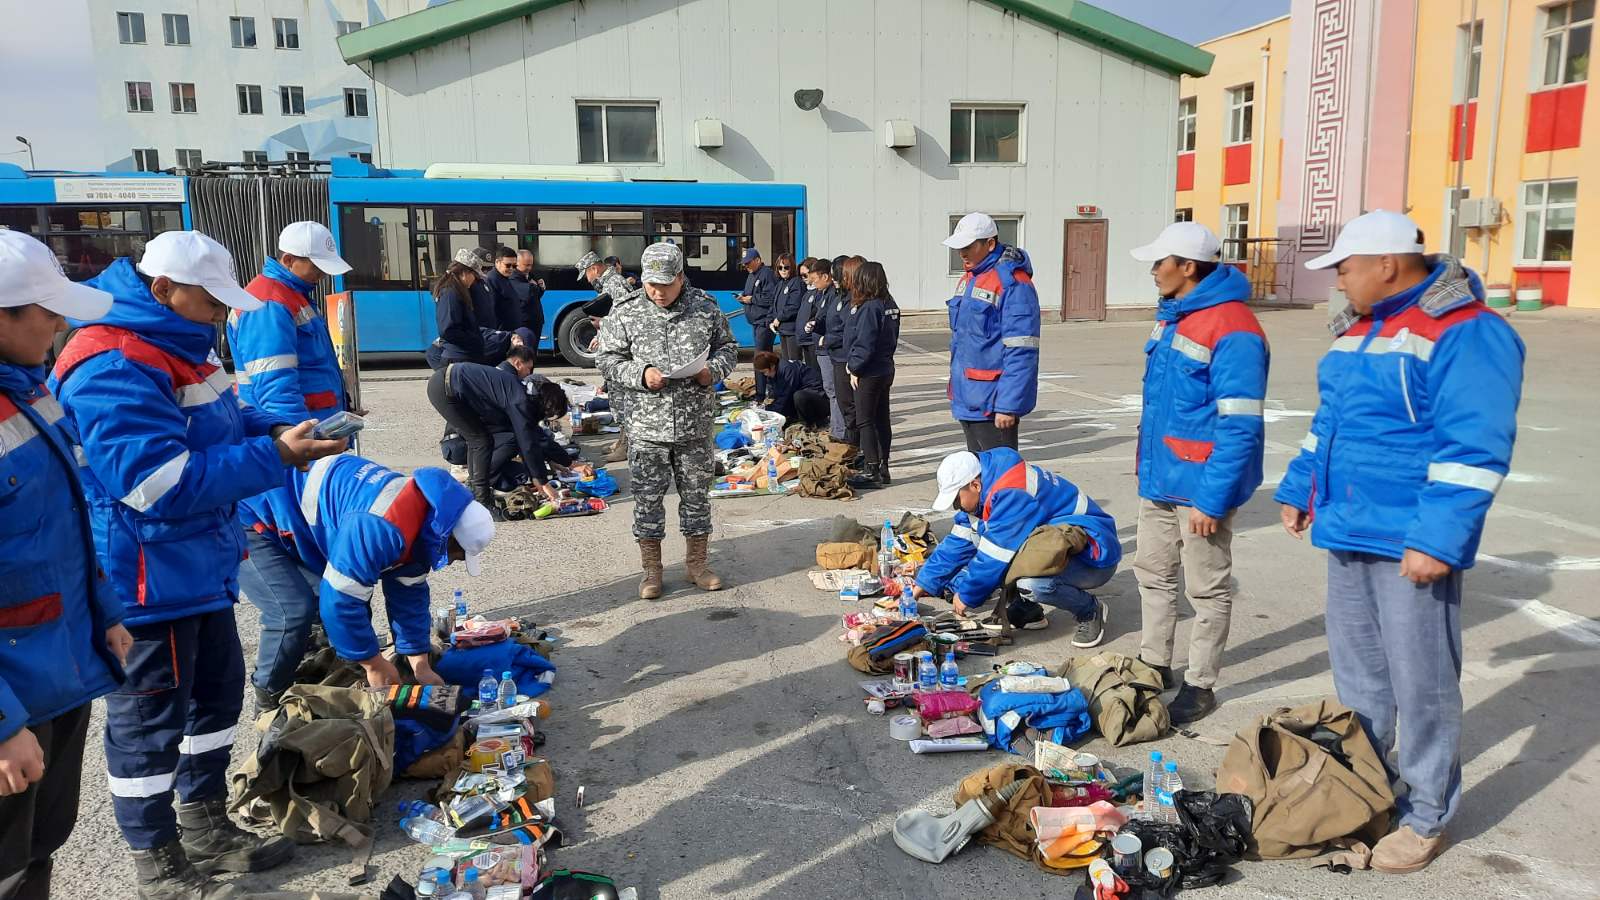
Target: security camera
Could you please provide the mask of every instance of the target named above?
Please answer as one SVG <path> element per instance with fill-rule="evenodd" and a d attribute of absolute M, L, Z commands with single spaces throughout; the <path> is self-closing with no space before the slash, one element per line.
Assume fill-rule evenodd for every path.
<path fill-rule="evenodd" d="M 810 111 L 815 109 L 821 104 L 824 92 L 820 89 L 800 89 L 795 92 L 794 99 L 796 106 L 803 111 Z"/>

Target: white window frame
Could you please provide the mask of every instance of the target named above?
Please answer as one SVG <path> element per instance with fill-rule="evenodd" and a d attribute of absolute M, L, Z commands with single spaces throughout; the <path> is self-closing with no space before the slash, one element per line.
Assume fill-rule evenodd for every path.
<path fill-rule="evenodd" d="M 236 98 L 239 115 L 264 115 L 262 90 L 260 84 L 236 84 Z M 253 104 L 248 102 L 253 99 Z"/>
<path fill-rule="evenodd" d="M 305 116 L 304 86 L 296 85 L 279 85 L 280 103 L 280 114 L 287 116 Z M 292 109 L 294 105 L 290 101 L 296 96 L 295 92 L 298 92 L 299 108 L 297 112 Z"/>
<path fill-rule="evenodd" d="M 145 81 L 125 81 L 125 104 L 128 112 L 138 114 L 153 113 L 153 86 L 151 82 Z"/>
<path fill-rule="evenodd" d="M 1483 19 L 1475 22 L 1460 24 L 1457 29 L 1457 67 L 1453 95 L 1457 104 L 1476 101 L 1481 90 Z"/>
<path fill-rule="evenodd" d="M 188 15 L 176 13 L 162 13 L 162 19 L 164 43 L 168 46 L 191 46 L 191 38 Z M 177 34 L 178 27 L 181 23 L 181 35 Z M 177 40 L 180 35 L 183 40 Z"/>
<path fill-rule="evenodd" d="M 174 114 L 187 115 L 197 113 L 197 102 L 196 87 L 194 83 L 174 82 L 169 82 L 169 98 L 171 102 L 171 110 Z M 189 89 L 187 98 L 183 96 L 184 88 Z M 187 99 L 187 103 L 183 101 Z"/>
<path fill-rule="evenodd" d="M 245 149 L 241 152 L 242 158 L 242 162 L 246 165 L 252 165 L 265 167 L 269 161 L 266 151 Z"/>
<path fill-rule="evenodd" d="M 147 43 L 147 34 L 144 19 L 144 13 L 136 12 L 118 11 L 117 16 L 119 39 L 119 44 L 142 45 Z M 137 26 L 138 35 L 136 40 L 134 34 L 135 26 Z"/>
<path fill-rule="evenodd" d="M 301 50 L 301 44 L 298 29 L 298 19 L 290 17 L 273 17 L 274 43 L 275 49 L 284 50 Z"/>
<path fill-rule="evenodd" d="M 285 152 L 285 161 L 291 164 L 309 164 L 311 161 L 311 154 L 307 151 L 301 151 L 289 150 Z"/>
<path fill-rule="evenodd" d="M 621 166 L 659 166 L 665 164 L 666 149 L 663 137 L 661 109 L 661 101 L 657 99 L 580 98 L 574 101 L 575 126 L 579 107 L 599 105 L 601 109 L 600 133 L 602 140 L 602 161 L 587 164 Z M 649 106 L 655 109 L 655 126 L 657 159 L 653 161 L 627 161 L 611 162 L 610 155 L 607 117 L 611 106 Z M 577 156 L 581 160 L 581 138 Z"/>
<path fill-rule="evenodd" d="M 259 37 L 255 25 L 255 16 L 233 16 L 229 18 L 231 47 L 238 49 L 257 49 L 259 45 Z M 244 28 L 248 24 L 250 43 L 244 43 L 245 37 Z"/>
<path fill-rule="evenodd" d="M 344 20 L 338 20 L 336 23 L 336 37 L 340 37 L 360 30 L 364 26 L 360 21 Z"/>
<path fill-rule="evenodd" d="M 1250 236 L 1250 204 L 1246 203 L 1224 204 L 1222 212 L 1223 232 L 1223 246 L 1222 261 L 1226 263 L 1248 262 L 1248 255 L 1243 244 L 1229 242 L 1248 240 Z M 1243 210 L 1243 218 L 1235 218 L 1235 211 Z M 1236 228 L 1241 233 L 1235 234 Z"/>
<path fill-rule="evenodd" d="M 203 154 L 199 148 L 177 148 L 175 151 L 177 167 L 192 170 L 198 170 L 203 163 Z"/>
<path fill-rule="evenodd" d="M 1195 152 L 1197 148 L 1197 112 L 1198 108 L 1197 95 L 1185 98 L 1181 98 L 1178 107 L 1178 150 L 1179 154 Z"/>
<path fill-rule="evenodd" d="M 349 151 L 348 156 L 355 159 L 360 162 L 368 164 L 372 163 L 374 155 L 370 152 L 356 151 Z"/>
<path fill-rule="evenodd" d="M 1175 208 L 1173 222 L 1193 222 L 1193 207 L 1184 207 L 1182 208 Z"/>
<path fill-rule="evenodd" d="M 1574 244 L 1576 244 L 1576 178 L 1561 178 L 1557 179 L 1523 181 L 1518 187 L 1518 208 L 1516 244 L 1517 265 L 1551 268 L 1566 268 L 1571 266 L 1571 260 L 1543 260 L 1546 248 L 1548 215 L 1552 209 L 1574 209 Z M 1529 213 L 1536 213 L 1538 217 L 1539 244 L 1536 257 L 1530 258 L 1524 255 L 1526 239 L 1527 218 Z M 1552 184 L 1574 184 L 1574 200 L 1550 204 L 1549 199 L 1549 189 Z M 1527 201 L 1527 188 L 1534 185 L 1542 185 L 1541 203 L 1531 206 Z"/>
<path fill-rule="evenodd" d="M 954 161 L 954 134 L 950 134 L 952 166 L 1022 166 L 1026 164 L 1027 134 L 1026 102 L 998 102 L 958 100 L 950 102 L 951 115 L 959 111 L 969 115 L 967 161 L 958 163 Z M 1013 161 L 978 161 L 974 159 L 976 143 L 975 112 L 980 110 L 992 110 L 1015 111 L 1018 116 L 1017 159 Z"/>
<path fill-rule="evenodd" d="M 345 116 L 352 118 L 370 118 L 370 109 L 368 91 L 364 88 L 347 88 L 343 88 L 345 109 Z M 354 111 L 359 105 L 359 112 Z"/>
<path fill-rule="evenodd" d="M 1536 73 L 1534 82 L 1536 90 L 1554 89 L 1587 82 L 1587 69 L 1583 78 L 1570 81 L 1565 80 L 1565 73 L 1569 63 L 1571 33 L 1575 27 L 1589 29 L 1590 49 L 1587 55 L 1591 60 L 1595 46 L 1594 19 L 1592 7 L 1589 18 L 1573 22 L 1571 18 L 1575 4 L 1572 0 L 1544 7 L 1541 11 L 1541 32 L 1535 54 Z M 1556 39 L 1558 59 L 1556 79 L 1551 81 L 1548 74 L 1552 39 Z M 1565 20 L 1559 25 L 1550 25 L 1555 10 L 1565 10 Z"/>
<path fill-rule="evenodd" d="M 160 171 L 158 151 L 154 148 L 133 148 L 132 153 L 135 171 L 146 172 L 156 172 Z M 144 157 L 148 153 L 148 158 Z"/>
<path fill-rule="evenodd" d="M 1252 143 L 1254 135 L 1254 117 L 1253 113 L 1255 84 L 1252 82 L 1229 87 L 1226 92 L 1226 108 L 1225 133 L 1227 137 L 1226 146 L 1234 146 Z"/>
<path fill-rule="evenodd" d="M 1024 246 L 1025 214 L 1020 213 L 995 213 L 990 216 L 998 225 L 1003 222 L 1016 222 L 1015 246 Z M 965 268 L 961 263 L 958 255 L 952 250 L 950 256 L 952 260 L 948 274 L 952 276 L 960 276 L 965 274 Z M 970 210 L 966 213 L 956 212 L 949 215 L 949 231 L 953 232 L 956 224 L 964 215 L 969 214 Z"/>

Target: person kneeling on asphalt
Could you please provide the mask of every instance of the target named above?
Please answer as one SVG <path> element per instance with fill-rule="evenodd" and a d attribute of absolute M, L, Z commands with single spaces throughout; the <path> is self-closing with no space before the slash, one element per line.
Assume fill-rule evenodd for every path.
<path fill-rule="evenodd" d="M 1013 560 L 1037 527 L 1048 525 L 1070 525 L 1082 530 L 1085 543 L 1058 575 L 1017 579 L 1018 596 L 1006 611 L 1012 626 L 1035 630 L 1048 625 L 1041 603 L 1068 610 L 1078 620 L 1073 645 L 1084 649 L 1100 645 L 1108 615 L 1106 605 L 1088 592 L 1109 582 L 1123 554 L 1114 520 L 1091 498 L 1063 476 L 1026 463 L 1016 451 L 1002 447 L 978 453 L 958 452 L 944 458 L 936 474 L 938 490 L 933 506 L 937 511 L 957 507 L 953 528 L 916 575 L 914 597 L 952 593 L 955 613 L 965 616 L 986 605 L 991 594 L 1003 585 Z"/>
<path fill-rule="evenodd" d="M 83 753 L 93 699 L 112 692 L 124 678 L 122 664 L 133 639 L 122 623 L 125 611 L 98 568 L 80 473 L 77 436 L 56 400 L 44 386 L 45 362 L 57 334 L 67 329 L 66 315 L 80 321 L 99 319 L 113 304 L 110 294 L 68 281 L 51 249 L 19 231 L 0 230 L 0 511 L 9 526 L 0 538 L 0 626 L 9 641 L 0 655 L 0 900 L 30 900 L 49 897 L 53 853 L 67 841 L 77 820 Z"/>
<path fill-rule="evenodd" d="M 408 477 L 357 456 L 343 455 L 317 461 L 307 472 L 291 471 L 284 485 L 241 503 L 239 514 L 250 556 L 240 566 L 240 582 L 247 598 L 262 611 L 262 630 L 254 682 L 258 708 L 273 709 L 293 680 L 318 609 L 331 646 L 340 658 L 361 664 L 370 687 L 386 687 L 401 681 L 395 665 L 382 655 L 371 622 L 371 598 L 380 580 L 397 652 L 407 657 L 417 684 L 443 684 L 430 665 L 429 573 L 464 559 L 469 576 L 480 574 L 479 558 L 495 532 L 489 512 L 442 468 L 424 466 Z"/>
<path fill-rule="evenodd" d="M 684 281 L 682 250 L 664 241 L 647 247 L 641 259 L 643 287 L 618 305 L 604 321 L 597 364 L 627 412 L 622 421 L 635 500 L 633 533 L 639 543 L 643 576 L 639 590 L 640 599 L 657 599 L 662 591 L 661 541 L 665 536 L 664 498 L 670 477 L 678 489 L 680 529 L 687 540 L 686 569 L 689 577 L 701 590 L 721 590 L 723 581 L 709 569 L 707 558 L 712 523 L 709 491 L 715 476 L 711 434 L 718 407 L 713 386 L 736 368 L 737 346 L 726 319 L 714 299 Z M 666 376 L 698 360 L 705 360 L 697 374 L 675 380 Z"/>
<path fill-rule="evenodd" d="M 799 421 L 809 430 L 825 429 L 829 423 L 829 405 L 820 373 L 805 362 L 782 360 L 772 350 L 755 353 L 753 364 L 755 371 L 765 376 L 767 391 L 768 409 L 783 416 L 789 425 Z"/>
<path fill-rule="evenodd" d="M 223 246 L 199 232 L 165 232 L 148 242 L 138 267 L 122 257 L 89 283 L 116 298 L 109 315 L 79 330 L 65 346 L 50 382 L 81 438 L 83 479 L 99 561 L 124 608 L 133 643 L 127 658 L 127 683 L 106 698 L 105 748 L 115 817 L 134 854 L 140 900 L 237 898 L 239 889 L 210 880 L 210 871 L 261 871 L 286 862 L 294 844 L 282 836 L 264 838 L 236 827 L 227 816 L 227 767 L 244 694 L 244 662 L 234 613 L 244 541 L 234 520 L 236 503 L 280 484 L 286 469 L 344 451 L 347 441 L 313 438 L 314 419 L 295 424 L 255 407 L 242 406 L 212 347 L 230 308 L 250 313 L 263 305 L 237 284 L 233 259 Z"/>

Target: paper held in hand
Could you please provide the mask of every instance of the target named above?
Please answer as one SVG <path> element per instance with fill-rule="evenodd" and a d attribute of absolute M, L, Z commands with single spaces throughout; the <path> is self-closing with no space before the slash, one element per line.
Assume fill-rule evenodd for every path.
<path fill-rule="evenodd" d="M 664 376 L 670 380 L 679 380 L 693 378 L 706 368 L 709 353 L 709 349 L 703 351 L 696 359 Z"/>

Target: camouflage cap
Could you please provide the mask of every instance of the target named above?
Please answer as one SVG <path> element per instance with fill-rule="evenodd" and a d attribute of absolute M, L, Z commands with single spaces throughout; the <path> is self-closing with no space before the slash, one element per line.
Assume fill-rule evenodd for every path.
<path fill-rule="evenodd" d="M 576 263 L 575 268 L 580 272 L 584 272 L 590 267 L 600 262 L 600 256 L 595 252 L 591 251 L 584 254 Z"/>
<path fill-rule="evenodd" d="M 488 252 L 481 248 L 462 248 L 455 253 L 453 261 L 481 272 L 492 266 L 492 261 Z"/>
<path fill-rule="evenodd" d="M 660 242 L 646 248 L 641 257 L 642 280 L 646 283 L 661 284 L 670 284 L 683 272 L 683 257 L 679 246 L 669 242 Z"/>

